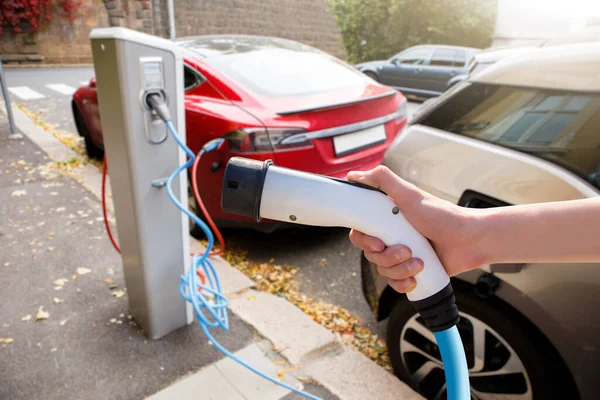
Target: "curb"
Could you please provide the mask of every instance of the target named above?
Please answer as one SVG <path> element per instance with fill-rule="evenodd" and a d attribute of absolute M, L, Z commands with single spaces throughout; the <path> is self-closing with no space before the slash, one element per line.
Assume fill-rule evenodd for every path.
<path fill-rule="evenodd" d="M 278 348 L 283 348 L 279 353 L 292 364 L 297 365 L 323 386 L 342 400 L 360 400 L 368 398 L 388 398 L 412 400 L 424 399 L 404 383 L 357 351 L 339 342 L 333 333 L 316 322 L 294 305 L 286 300 L 272 294 L 256 291 L 254 282 L 220 257 L 211 257 L 221 280 L 224 291 L 230 299 L 230 310 Z M 16 127 L 53 159 L 58 161 L 82 157 L 70 149 L 52 135 L 46 132 L 29 119 L 25 113 L 16 107 L 13 109 Z M 79 176 L 73 177 L 101 201 L 101 171 L 93 165 L 82 165 Z M 192 251 L 204 251 L 204 246 L 198 241 L 190 236 L 190 247 Z M 0 111 L 6 114 L 4 106 L 0 104 Z M 108 201 L 107 208 L 112 209 L 112 201 Z"/>

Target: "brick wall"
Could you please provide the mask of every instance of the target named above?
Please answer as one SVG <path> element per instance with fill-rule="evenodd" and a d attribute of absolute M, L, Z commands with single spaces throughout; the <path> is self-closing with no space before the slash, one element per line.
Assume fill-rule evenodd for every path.
<path fill-rule="evenodd" d="M 0 54 L 4 61 L 38 61 L 42 59 L 47 63 L 91 63 L 91 52 L 89 44 L 89 33 L 94 28 L 108 25 L 107 13 L 102 0 L 82 0 L 82 4 L 75 16 L 75 20 L 71 23 L 66 17 L 62 7 L 53 4 L 51 8 L 51 23 L 48 27 L 38 34 L 35 44 L 24 45 L 22 35 L 14 35 L 9 29 L 5 29 L 5 33 L 0 38 Z"/>
<path fill-rule="evenodd" d="M 175 0 L 175 20 L 177 37 L 208 34 L 249 34 L 284 37 L 311 45 L 343 58 L 344 54 L 339 30 L 332 15 L 328 12 L 325 0 Z M 5 61 L 22 62 L 43 61 L 47 63 L 92 63 L 89 34 L 94 27 L 123 26 L 164 37 L 169 37 L 169 23 L 166 0 L 83 0 L 72 23 L 68 21 L 60 7 L 53 6 L 51 12 L 51 25 L 37 35 L 36 45 L 23 44 L 22 35 L 13 35 L 8 28 L 0 38 L 0 57 Z"/>
<path fill-rule="evenodd" d="M 333 15 L 328 12 L 325 0 L 175 0 L 175 20 L 177 37 L 193 35 L 212 34 L 246 34 L 276 36 L 298 41 L 318 48 L 340 57 L 344 58 L 344 51 L 342 46 L 340 32 Z M 163 20 L 166 25 L 168 33 L 168 17 Z"/>

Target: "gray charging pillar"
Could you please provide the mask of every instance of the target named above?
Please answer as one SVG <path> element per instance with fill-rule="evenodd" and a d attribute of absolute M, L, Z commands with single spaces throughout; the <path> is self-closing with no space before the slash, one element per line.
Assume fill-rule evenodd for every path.
<path fill-rule="evenodd" d="M 165 188 L 159 186 L 180 165 L 186 161 L 186 156 L 169 134 L 164 123 L 146 107 L 145 96 L 149 93 L 159 93 L 166 98 L 175 127 L 185 143 L 184 87 L 182 58 L 173 42 L 123 28 L 104 28 L 92 30 L 91 40 L 102 129 L 115 210 L 130 312 L 151 339 L 157 339 L 193 321 L 192 310 L 179 294 L 180 276 L 190 267 L 188 220 L 169 200 Z M 174 183 L 173 192 L 187 209 L 187 175 L 184 171 Z"/>

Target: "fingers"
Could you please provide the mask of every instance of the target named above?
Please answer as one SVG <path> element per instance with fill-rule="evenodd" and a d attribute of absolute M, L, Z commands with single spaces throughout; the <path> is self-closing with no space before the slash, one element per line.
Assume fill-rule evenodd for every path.
<path fill-rule="evenodd" d="M 385 166 L 379 166 L 368 171 L 351 171 L 346 177 L 351 181 L 362 183 L 382 190 L 387 194 L 402 208 L 402 204 L 407 204 L 416 200 L 424 195 L 417 187 L 402 179 L 395 174 Z"/>
<path fill-rule="evenodd" d="M 413 278 L 407 278 L 409 279 L 399 280 L 388 280 L 388 284 L 396 291 L 400 293 L 407 293 L 414 289 L 416 286 L 416 280 Z"/>
<path fill-rule="evenodd" d="M 386 278 L 390 286 L 399 293 L 407 293 L 416 287 L 416 281 L 413 276 L 422 271 L 424 266 L 422 260 L 412 257 L 411 249 L 403 245 L 390 246 L 386 248 L 384 243 L 379 239 L 365 234 L 359 231 L 351 230 L 349 237 L 353 245 L 364 251 L 365 258 L 371 262 L 377 265 L 378 273 Z"/>
<path fill-rule="evenodd" d="M 419 259 L 415 258 L 389 267 L 378 265 L 377 268 L 379 274 L 385 277 L 389 280 L 404 280 L 408 278 L 412 277 L 417 274 L 423 270 L 423 262 Z"/>
<path fill-rule="evenodd" d="M 369 252 L 379 252 L 385 250 L 385 244 L 380 239 L 370 236 L 366 235 L 363 233 L 355 230 L 351 230 L 349 236 L 350 240 L 353 244 L 355 246 L 364 251 Z"/>
<path fill-rule="evenodd" d="M 391 267 L 404 262 L 408 260 L 412 257 L 412 253 L 410 249 L 403 245 L 398 245 L 389 247 L 384 250 L 379 252 L 365 251 L 365 256 L 368 260 L 377 265 L 383 267 Z"/>

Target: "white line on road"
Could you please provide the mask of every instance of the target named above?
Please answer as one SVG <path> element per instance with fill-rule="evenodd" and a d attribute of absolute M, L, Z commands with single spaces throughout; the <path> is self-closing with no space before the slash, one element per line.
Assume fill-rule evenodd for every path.
<path fill-rule="evenodd" d="M 13 94 L 23 100 L 27 100 L 40 99 L 45 98 L 45 96 L 25 86 L 22 86 L 18 87 L 9 87 L 8 90 Z"/>
<path fill-rule="evenodd" d="M 53 90 L 62 94 L 68 95 L 72 95 L 76 90 L 76 89 L 68 85 L 62 84 L 47 84 L 45 86 L 52 90 Z"/>

